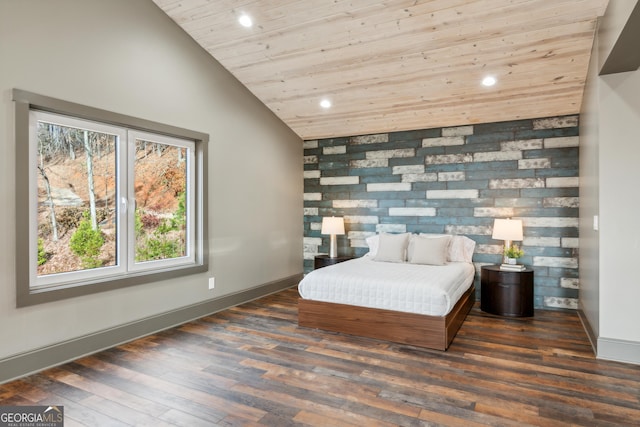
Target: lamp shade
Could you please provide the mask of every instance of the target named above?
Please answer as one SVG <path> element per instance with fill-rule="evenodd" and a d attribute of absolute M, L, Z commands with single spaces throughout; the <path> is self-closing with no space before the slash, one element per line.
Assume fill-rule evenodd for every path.
<path fill-rule="evenodd" d="M 321 232 L 322 234 L 337 235 L 345 235 L 344 222 L 343 218 L 339 217 L 324 217 L 322 221 L 322 225 Z"/>
<path fill-rule="evenodd" d="M 509 241 L 523 241 L 523 228 L 521 220 L 505 219 L 495 219 L 494 223 L 493 230 L 492 238 L 497 239 Z"/>

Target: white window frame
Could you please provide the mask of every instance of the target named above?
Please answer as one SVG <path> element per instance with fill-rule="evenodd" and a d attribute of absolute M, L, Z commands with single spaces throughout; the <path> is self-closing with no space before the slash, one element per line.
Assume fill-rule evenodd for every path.
<path fill-rule="evenodd" d="M 135 157 L 135 141 L 139 139 L 157 143 L 187 148 L 187 190 L 186 194 L 187 216 L 187 239 L 186 256 L 177 258 L 139 262 L 135 262 L 135 250 L 129 250 L 127 263 L 129 271 L 141 271 L 192 264 L 195 260 L 196 249 L 195 244 L 196 239 L 195 232 L 195 199 L 192 191 L 195 187 L 195 177 L 192 171 L 192 167 L 195 163 L 195 143 L 182 139 L 161 135 L 154 133 L 132 130 L 128 132 L 128 157 L 132 159 Z M 127 235 L 127 248 L 135 248 L 135 212 L 134 171 L 135 162 L 131 161 L 127 163 L 129 180 L 127 191 L 127 223 L 129 227 Z"/>
<path fill-rule="evenodd" d="M 205 191 L 208 135 L 151 121 L 136 118 L 14 89 L 16 153 L 16 303 L 18 307 L 59 300 L 129 286 L 208 271 L 207 224 L 207 203 Z M 116 198 L 119 202 L 117 228 L 119 244 L 128 247 L 124 254 L 118 249 L 117 265 L 42 276 L 37 276 L 37 142 L 35 124 L 38 119 L 50 122 L 117 135 L 118 153 L 116 168 L 118 179 Z M 133 156 L 127 162 L 131 147 L 135 148 L 134 137 L 187 148 L 187 218 L 188 242 L 186 256 L 164 260 L 135 262 L 135 196 L 133 192 Z"/>
<path fill-rule="evenodd" d="M 43 290 L 62 285 L 81 284 L 95 280 L 126 274 L 127 264 L 122 262 L 120 250 L 116 250 L 117 257 L 116 265 L 97 268 L 37 276 L 37 247 L 38 235 L 37 231 L 38 223 L 37 217 L 38 207 L 37 169 L 36 168 L 38 155 L 37 126 L 39 121 L 70 127 L 114 135 L 116 136 L 116 152 L 118 156 L 116 160 L 116 200 L 120 200 L 125 192 L 122 188 L 128 177 L 120 175 L 121 167 L 126 161 L 123 156 L 122 149 L 127 140 L 127 132 L 126 128 L 51 113 L 37 110 L 30 110 L 29 117 L 30 121 L 29 126 L 29 228 L 35 232 L 29 234 L 29 261 L 30 285 L 31 291 Z M 126 235 L 127 223 L 122 220 L 122 211 L 119 206 L 116 235 L 120 237 Z M 118 246 L 122 246 L 122 243 L 118 242 Z"/>

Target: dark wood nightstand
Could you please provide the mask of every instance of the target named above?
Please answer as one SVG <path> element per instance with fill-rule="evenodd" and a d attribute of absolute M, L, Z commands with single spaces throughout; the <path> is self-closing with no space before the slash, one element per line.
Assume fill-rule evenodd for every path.
<path fill-rule="evenodd" d="M 528 268 L 524 271 L 516 272 L 500 270 L 500 266 L 495 265 L 481 267 L 481 310 L 489 313 L 503 316 L 518 317 L 530 317 L 534 315 L 534 294 L 533 290 L 534 276 L 533 270 Z"/>
<path fill-rule="evenodd" d="M 355 258 L 352 256 L 339 256 L 334 258 L 330 258 L 329 255 L 316 255 L 314 259 L 314 269 L 316 269 L 327 266 L 336 264 L 340 262 L 346 261 Z"/>

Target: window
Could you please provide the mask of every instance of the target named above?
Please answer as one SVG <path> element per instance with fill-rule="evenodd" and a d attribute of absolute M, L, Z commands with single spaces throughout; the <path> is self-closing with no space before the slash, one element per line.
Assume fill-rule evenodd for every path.
<path fill-rule="evenodd" d="M 28 305 L 189 274 L 206 271 L 205 196 L 203 189 L 207 135 L 78 105 L 14 89 L 16 108 L 16 201 L 17 237 L 16 242 L 17 306 Z"/>

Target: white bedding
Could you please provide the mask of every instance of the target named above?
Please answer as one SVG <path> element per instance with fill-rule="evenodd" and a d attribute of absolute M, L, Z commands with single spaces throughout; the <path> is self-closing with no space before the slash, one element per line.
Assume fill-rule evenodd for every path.
<path fill-rule="evenodd" d="M 300 296 L 306 299 L 429 315 L 440 316 L 447 314 L 473 282 L 475 273 L 474 264 L 465 262 L 450 262 L 443 266 L 424 265 L 373 261 L 369 255 L 312 271 L 303 278 L 298 287 Z"/>

